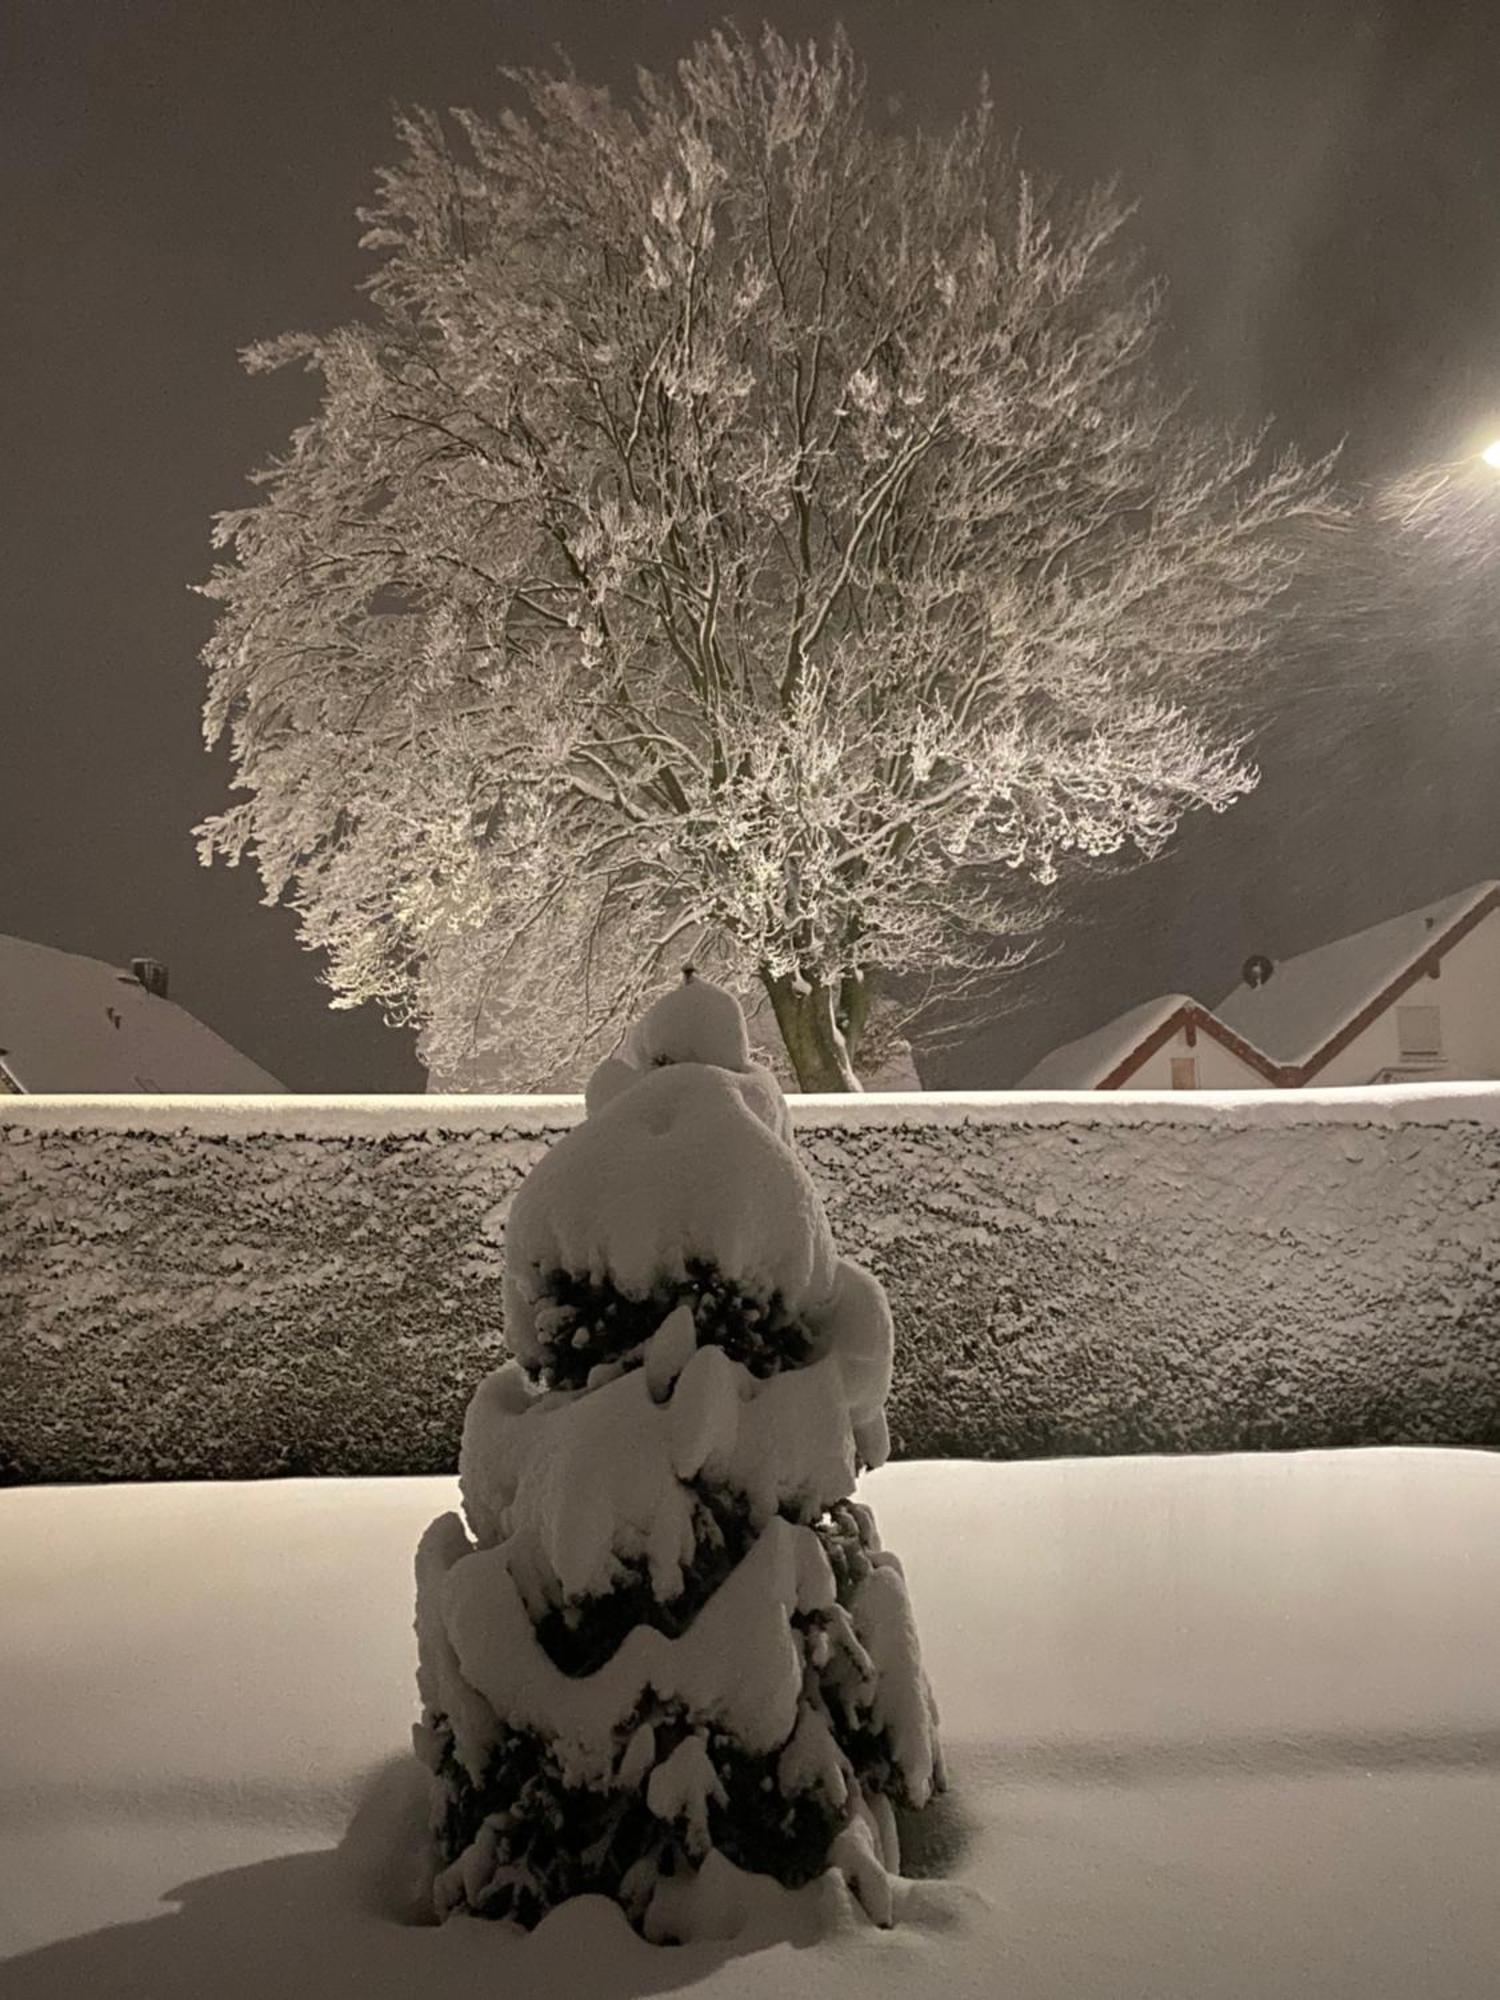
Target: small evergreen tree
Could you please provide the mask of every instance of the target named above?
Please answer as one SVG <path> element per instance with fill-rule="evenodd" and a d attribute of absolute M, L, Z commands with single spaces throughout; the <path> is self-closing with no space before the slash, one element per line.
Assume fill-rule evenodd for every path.
<path fill-rule="evenodd" d="M 434 1522 L 418 1554 L 419 1751 L 435 1775 L 436 1906 L 531 1924 L 569 1897 L 596 1892 L 616 1899 L 647 1937 L 662 1941 L 733 1932 L 755 1899 L 835 1871 L 876 1921 L 890 1922 L 896 1805 L 922 1806 L 941 1779 L 931 1707 L 901 1569 L 852 1495 L 858 1470 L 884 1460 L 892 1326 L 880 1285 L 834 1251 L 819 1200 L 793 1149 L 785 1102 L 771 1074 L 750 1064 L 744 1018 L 729 994 L 691 978 L 642 1017 L 622 1054 L 594 1073 L 585 1121 L 549 1151 L 516 1196 L 507 1222 L 506 1329 L 515 1357 L 482 1383 L 467 1413 L 460 1468 L 465 1514 Z"/>

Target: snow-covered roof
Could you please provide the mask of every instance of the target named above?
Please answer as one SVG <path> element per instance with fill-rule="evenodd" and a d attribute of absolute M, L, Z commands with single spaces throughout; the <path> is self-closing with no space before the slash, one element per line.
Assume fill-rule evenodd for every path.
<path fill-rule="evenodd" d="M 1169 994 L 1139 1004 L 1092 1032 L 1052 1051 L 1021 1078 L 1013 1088 L 1024 1091 L 1093 1089 L 1142 1041 L 1179 1009 L 1197 1004 L 1184 994 Z"/>
<path fill-rule="evenodd" d="M 1500 887 L 1500 883 L 1485 880 L 1453 895 L 1274 965 L 1271 976 L 1258 988 L 1238 983 L 1213 1011 L 1229 1027 L 1283 1064 L 1303 1063 L 1312 1057 L 1327 1041 L 1440 942 L 1443 934 Z"/>
<path fill-rule="evenodd" d="M 174 1002 L 149 992 L 130 974 L 104 962 L 9 936 L 0 936 L 0 1061 L 25 1093 L 281 1093 L 287 1088 Z"/>

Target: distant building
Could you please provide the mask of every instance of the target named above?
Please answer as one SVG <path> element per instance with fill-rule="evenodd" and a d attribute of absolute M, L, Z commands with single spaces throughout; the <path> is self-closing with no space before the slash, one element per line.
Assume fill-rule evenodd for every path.
<path fill-rule="evenodd" d="M 1487 882 L 1276 965 L 1261 983 L 1237 985 L 1214 1010 L 1230 1029 L 1252 1040 L 1301 1084 L 1338 1085 L 1411 1081 L 1500 1079 L 1500 882 Z"/>
<path fill-rule="evenodd" d="M 1500 883 L 1490 881 L 1278 964 L 1260 954 L 1247 958 L 1240 982 L 1212 1009 L 1184 995 L 1164 996 L 1131 1009 L 1101 1028 L 1050 1053 L 1014 1086 L 1021 1090 L 1298 1088 L 1412 1081 L 1500 1079 Z"/>
<path fill-rule="evenodd" d="M 1168 995 L 1133 1008 L 1101 1028 L 1050 1053 L 1014 1086 L 1023 1091 L 1128 1089 L 1133 1090 L 1274 1088 L 1281 1082 L 1275 1064 L 1188 995 Z"/>
<path fill-rule="evenodd" d="M 155 960 L 140 958 L 125 972 L 100 961 L 0 935 L 0 1091 L 15 1093 L 238 1094 L 282 1093 L 286 1087 L 167 997 L 167 969 Z"/>

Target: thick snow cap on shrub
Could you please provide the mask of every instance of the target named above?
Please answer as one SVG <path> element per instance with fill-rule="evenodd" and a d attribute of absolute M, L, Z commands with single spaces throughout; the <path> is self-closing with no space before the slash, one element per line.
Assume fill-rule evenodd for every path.
<path fill-rule="evenodd" d="M 788 1313 L 812 1316 L 831 1299 L 837 1262 L 828 1226 L 813 1183 L 792 1150 L 784 1098 L 770 1073 L 750 1063 L 740 1008 L 729 994 L 696 979 L 656 1004 L 628 1046 L 636 1053 L 649 1051 L 651 1067 L 612 1057 L 596 1076 L 587 1119 L 553 1146 L 516 1195 L 507 1220 L 505 1299 L 506 1338 L 522 1361 L 534 1365 L 541 1351 L 534 1317 L 550 1273 L 609 1280 L 626 1294 L 644 1299 L 660 1282 L 683 1277 L 692 1261 L 712 1265 L 724 1278 L 763 1298 L 779 1297 Z M 744 1059 L 738 1068 L 702 1059 L 705 1051 Z M 738 1036 L 730 1031 L 725 1007 L 738 1023 Z"/>
<path fill-rule="evenodd" d="M 683 1567 L 693 1556 L 693 1492 L 688 1482 L 704 1480 L 743 1497 L 757 1530 L 779 1511 L 811 1520 L 855 1490 L 856 1444 L 842 1372 L 833 1356 L 759 1381 L 715 1346 L 698 1348 L 660 1395 L 653 1393 L 651 1353 L 643 1366 L 589 1392 L 534 1390 L 514 1360 L 483 1380 L 468 1409 L 459 1463 L 465 1514 L 482 1547 L 523 1534 L 565 1600 L 603 1592 L 619 1581 L 624 1564 L 645 1557 L 656 1595 L 665 1602 L 681 1590 Z"/>
<path fill-rule="evenodd" d="M 753 1061 L 744 1014 L 733 994 L 688 972 L 682 984 L 659 999 L 632 1030 L 617 1052 L 596 1066 L 585 1087 L 586 1116 L 593 1118 L 644 1074 L 672 1064 L 706 1064 L 735 1073 L 745 1105 L 785 1143 L 792 1143 L 792 1126 L 784 1095 L 772 1071 Z"/>
<path fill-rule="evenodd" d="M 560 1671 L 539 1643 L 506 1546 L 476 1550 L 461 1536 L 462 1524 L 450 1516 L 430 1529 L 419 1551 L 419 1627 L 441 1641 L 427 1645 L 425 1698 L 453 1720 L 458 1755 L 476 1782 L 483 1778 L 502 1726 L 538 1729 L 554 1744 L 569 1783 L 598 1786 L 607 1782 L 620 1753 L 625 1727 L 648 1693 L 665 1702 L 680 1702 L 697 1721 L 721 1727 L 749 1752 L 771 1752 L 788 1740 L 797 1722 L 806 1666 L 793 1615 L 832 1608 L 835 1587 L 825 1554 L 812 1530 L 775 1516 L 682 1635 L 673 1638 L 642 1622 L 598 1671 L 579 1677 Z"/>
<path fill-rule="evenodd" d="M 701 1062 L 738 1071 L 751 1067 L 749 1036 L 743 1012 L 734 996 L 711 982 L 701 980 L 689 970 L 681 984 L 661 997 L 641 1017 L 627 1037 L 623 1055 L 638 1071 L 669 1063 Z"/>

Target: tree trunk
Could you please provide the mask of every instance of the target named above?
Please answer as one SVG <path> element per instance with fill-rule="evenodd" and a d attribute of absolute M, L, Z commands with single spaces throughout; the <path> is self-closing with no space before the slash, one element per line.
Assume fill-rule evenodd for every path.
<path fill-rule="evenodd" d="M 862 1046 L 873 997 L 873 974 L 867 972 L 847 976 L 841 981 L 836 1016 L 837 1023 L 843 1034 L 851 1064 L 856 1063 Z"/>
<path fill-rule="evenodd" d="M 869 1005 L 863 980 L 844 980 L 837 998 L 831 986 L 817 981 L 797 986 L 790 979 L 762 973 L 762 982 L 769 997 L 785 1047 L 802 1090 L 812 1092 L 856 1092 L 862 1089 L 854 1069 L 854 1053 Z"/>

